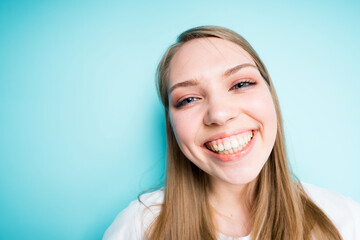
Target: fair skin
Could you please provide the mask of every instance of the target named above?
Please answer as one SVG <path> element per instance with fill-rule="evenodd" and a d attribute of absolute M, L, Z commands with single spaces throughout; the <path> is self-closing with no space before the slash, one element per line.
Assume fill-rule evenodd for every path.
<path fill-rule="evenodd" d="M 216 211 L 214 215 L 218 230 L 227 235 L 239 237 L 248 235 L 251 229 L 249 210 L 245 206 L 246 197 L 243 193 L 245 186 L 256 178 L 270 155 L 276 137 L 277 123 L 275 108 L 267 85 L 262 77 L 250 55 L 239 46 L 231 42 L 216 38 L 200 38 L 186 42 L 177 52 L 170 63 L 169 92 L 170 120 L 178 143 L 180 148 L 187 158 L 209 175 L 211 184 L 209 194 L 209 201 Z"/>

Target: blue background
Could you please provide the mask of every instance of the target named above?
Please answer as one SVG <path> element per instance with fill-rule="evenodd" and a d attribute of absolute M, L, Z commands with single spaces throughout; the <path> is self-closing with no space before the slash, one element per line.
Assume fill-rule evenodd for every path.
<path fill-rule="evenodd" d="M 165 134 L 162 108 L 156 94 L 154 80 L 155 68 L 162 54 L 180 32 L 195 26 L 212 24 L 228 27 L 240 33 L 251 43 L 267 66 L 277 89 L 283 114 L 289 155 L 293 170 L 301 180 L 342 193 L 360 202 L 360 149 L 359 145 L 360 127 L 360 87 L 359 74 L 360 52 L 360 4 L 354 1 L 300 1 L 296 2 L 264 1 L 201 1 L 73 1 L 0 1 L 0 239 L 99 239 L 117 214 L 142 191 L 161 182 L 165 163 Z"/>

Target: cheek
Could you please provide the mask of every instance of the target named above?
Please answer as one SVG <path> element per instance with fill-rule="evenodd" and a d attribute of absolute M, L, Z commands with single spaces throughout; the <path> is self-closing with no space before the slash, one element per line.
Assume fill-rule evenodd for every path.
<path fill-rule="evenodd" d="M 249 101 L 249 108 L 250 114 L 260 122 L 261 126 L 261 127 L 264 131 L 269 137 L 274 138 L 274 134 L 276 134 L 277 126 L 277 118 L 275 108 L 270 92 L 266 89 L 266 92 L 265 90 L 253 95 Z"/>
<path fill-rule="evenodd" d="M 173 130 L 178 143 L 178 144 L 184 153 L 186 152 L 185 147 L 192 143 L 193 143 L 196 135 L 197 130 L 198 120 L 193 117 L 198 115 L 193 113 L 189 110 L 188 111 L 176 112 L 175 113 L 170 111 L 170 118 Z"/>

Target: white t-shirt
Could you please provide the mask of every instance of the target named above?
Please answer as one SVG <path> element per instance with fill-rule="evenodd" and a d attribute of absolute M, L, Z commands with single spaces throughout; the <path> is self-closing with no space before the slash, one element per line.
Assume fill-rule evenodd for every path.
<path fill-rule="evenodd" d="M 163 200 L 164 194 L 161 189 L 150 193 L 144 194 L 140 197 L 146 206 L 151 206 L 149 209 L 137 200 L 132 201 L 116 218 L 111 225 L 106 231 L 102 240 L 142 240 L 142 237 L 145 231 L 160 211 L 160 206 L 153 206 L 151 205 L 161 204 Z M 344 240 L 360 240 L 360 205 L 348 197 L 343 196 L 334 192 L 314 186 L 310 184 L 302 183 L 303 186 L 306 192 L 309 196 L 324 212 L 333 222 L 341 234 Z M 220 240 L 249 240 L 251 235 L 241 238 L 235 238 L 219 233 L 217 238 Z"/>

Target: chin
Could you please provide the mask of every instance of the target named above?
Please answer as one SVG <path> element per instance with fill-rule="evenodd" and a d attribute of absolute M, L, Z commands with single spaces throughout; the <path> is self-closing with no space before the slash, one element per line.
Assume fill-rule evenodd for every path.
<path fill-rule="evenodd" d="M 261 170 L 255 170 L 251 171 L 245 170 L 245 172 L 244 169 L 242 171 L 228 172 L 224 172 L 225 176 L 224 175 L 223 181 L 225 181 L 231 184 L 238 185 L 242 185 L 247 184 L 255 180 L 258 176 Z"/>
<path fill-rule="evenodd" d="M 237 185 L 245 185 L 252 182 L 255 178 L 256 179 L 257 176 L 253 177 L 247 177 L 238 179 L 234 179 L 229 182 L 230 184 Z"/>

